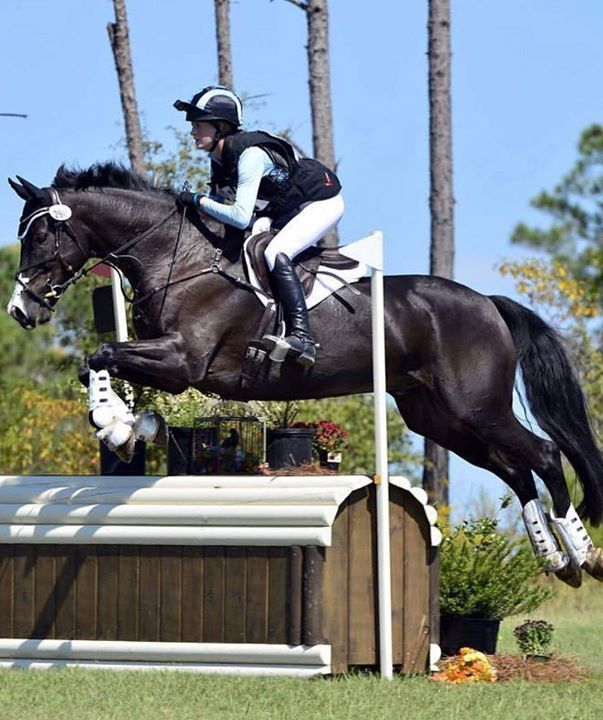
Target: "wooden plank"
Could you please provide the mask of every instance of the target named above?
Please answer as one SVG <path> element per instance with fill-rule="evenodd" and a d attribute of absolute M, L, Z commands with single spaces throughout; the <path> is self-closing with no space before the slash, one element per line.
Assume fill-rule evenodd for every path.
<path fill-rule="evenodd" d="M 440 605 L 439 601 L 440 585 L 440 554 L 439 547 L 431 547 L 428 551 L 429 572 L 430 580 L 430 643 L 440 644 Z"/>
<path fill-rule="evenodd" d="M 135 641 L 139 639 L 139 617 L 140 613 L 139 602 L 140 570 L 140 561 L 139 554 L 140 550 L 138 546 L 124 546 L 119 546 L 118 565 L 118 575 L 117 580 L 118 584 L 117 601 L 117 639 L 124 641 Z"/>
<path fill-rule="evenodd" d="M 77 561 L 78 568 L 76 586 L 76 603 L 75 634 L 77 639 L 97 639 L 98 596 L 97 591 L 97 558 L 94 546 L 82 545 L 77 547 Z"/>
<path fill-rule="evenodd" d="M 119 585 L 118 581 L 119 547 L 111 545 L 101 545 L 96 547 L 97 553 L 97 586 L 98 600 L 97 639 L 102 640 L 117 640 L 118 612 L 118 603 Z"/>
<path fill-rule="evenodd" d="M 34 626 L 34 600 L 36 547 L 28 544 L 14 545 L 14 558 L 13 562 L 14 574 L 14 582 L 13 601 L 14 613 L 13 630 L 15 638 L 26 638 L 31 637 Z"/>
<path fill-rule="evenodd" d="M 350 497 L 341 506 L 335 519 L 332 530 L 332 545 L 326 548 L 325 555 L 324 569 L 322 614 L 325 643 L 331 645 L 332 655 L 332 669 L 334 673 L 342 673 L 347 671 L 349 663 L 349 547 L 349 507 Z M 356 492 L 351 495 L 356 497 Z"/>
<path fill-rule="evenodd" d="M 224 635 L 224 642 L 241 643 L 245 642 L 246 632 L 246 547 L 227 547 L 225 560 Z"/>
<path fill-rule="evenodd" d="M 163 546 L 160 551 L 160 641 L 173 642 L 179 641 L 181 634 L 182 579 L 182 572 L 181 551 L 179 547 L 173 546 Z"/>
<path fill-rule="evenodd" d="M 377 661 L 378 618 L 377 613 L 377 565 L 375 485 L 371 485 L 356 492 L 350 500 L 348 512 L 349 518 L 349 634 L 348 662 L 352 665 L 375 665 Z"/>
<path fill-rule="evenodd" d="M 159 552 L 154 546 L 140 546 L 140 563 L 139 568 L 140 576 L 138 601 L 139 609 L 139 641 L 159 641 L 159 619 L 160 597 L 159 586 L 160 582 L 159 565 Z"/>
<path fill-rule="evenodd" d="M 54 547 L 50 545 L 42 545 L 37 547 L 34 593 L 34 625 L 32 631 L 32 637 L 42 639 L 55 637 L 54 633 L 55 627 L 55 598 L 54 594 L 55 580 L 55 566 Z"/>
<path fill-rule="evenodd" d="M 13 601 L 14 597 L 13 590 L 14 585 L 13 556 L 13 546 L 9 544 L 0 544 L 0 637 L 13 637 L 13 618 L 14 608 Z"/>
<path fill-rule="evenodd" d="M 225 553 L 223 547 L 204 547 L 203 578 L 203 642 L 224 642 L 224 593 L 225 571 Z"/>
<path fill-rule="evenodd" d="M 303 559 L 304 557 L 303 548 L 298 546 L 292 546 L 290 550 L 289 560 L 290 564 L 289 601 L 289 614 L 290 612 L 288 643 L 292 645 L 298 645 L 302 644 L 302 618 L 303 574 Z"/>
<path fill-rule="evenodd" d="M 246 591 L 245 607 L 246 621 L 246 643 L 267 643 L 268 605 L 268 549 L 261 547 L 249 547 L 247 555 Z"/>
<path fill-rule="evenodd" d="M 404 598 L 404 656 L 403 669 L 405 673 L 422 673 L 427 669 L 429 645 L 430 625 L 430 582 L 429 567 L 427 563 L 429 528 L 423 508 L 415 498 L 409 495 L 405 502 L 407 514 L 404 531 L 405 559 Z"/>
<path fill-rule="evenodd" d="M 181 642 L 202 642 L 203 578 L 203 550 L 200 546 L 182 547 L 182 579 Z"/>
<path fill-rule="evenodd" d="M 304 547 L 303 576 L 302 644 L 311 646 L 324 643 L 324 638 L 322 628 L 322 615 L 321 611 L 324 556 L 324 551 L 320 548 L 312 546 Z"/>
<path fill-rule="evenodd" d="M 404 554 L 405 549 L 404 540 L 404 529 L 406 512 L 405 507 L 405 491 L 390 484 L 390 533 L 392 608 L 392 627 L 393 649 L 392 658 L 394 666 L 403 666 L 404 660 Z"/>
<path fill-rule="evenodd" d="M 79 563 L 77 548 L 70 545 L 55 545 L 55 586 L 54 590 L 55 602 L 55 638 L 76 639 L 76 588 Z"/>
<path fill-rule="evenodd" d="M 289 548 L 271 547 L 269 551 L 268 596 L 268 629 L 267 633 L 268 643 L 286 643 L 288 638 L 289 630 Z"/>

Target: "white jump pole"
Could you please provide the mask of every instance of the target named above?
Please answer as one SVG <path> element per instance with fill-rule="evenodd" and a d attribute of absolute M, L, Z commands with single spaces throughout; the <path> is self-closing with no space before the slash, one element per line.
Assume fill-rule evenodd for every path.
<path fill-rule="evenodd" d="M 388 445 L 387 437 L 386 386 L 385 340 L 383 273 L 383 235 L 381 231 L 376 231 L 369 236 L 341 249 L 342 254 L 365 263 L 371 267 L 372 344 L 375 427 L 375 441 L 377 500 L 378 587 L 379 644 L 380 648 L 380 669 L 382 677 L 392 680 L 393 674 L 391 575 L 389 503 Z"/>
<path fill-rule="evenodd" d="M 120 271 L 111 266 L 111 272 L 112 294 L 115 321 L 116 331 L 116 338 L 118 342 L 126 342 L 128 338 L 127 317 L 126 312 L 125 299 L 122 290 L 121 280 L 122 281 Z"/>

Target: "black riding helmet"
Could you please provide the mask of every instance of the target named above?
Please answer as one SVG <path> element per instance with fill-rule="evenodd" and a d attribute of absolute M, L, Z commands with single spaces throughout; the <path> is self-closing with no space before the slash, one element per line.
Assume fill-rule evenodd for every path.
<path fill-rule="evenodd" d="M 220 86 L 209 86 L 194 95 L 190 102 L 178 100 L 173 104 L 177 110 L 186 112 L 186 120 L 190 122 L 201 120 L 210 122 L 223 120 L 232 124 L 236 130 L 242 125 L 242 103 L 238 96 L 232 91 Z"/>

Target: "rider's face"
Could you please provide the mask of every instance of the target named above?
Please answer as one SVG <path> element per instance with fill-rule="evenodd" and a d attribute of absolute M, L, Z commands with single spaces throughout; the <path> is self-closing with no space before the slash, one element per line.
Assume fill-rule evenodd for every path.
<path fill-rule="evenodd" d="M 200 120 L 191 122 L 192 129 L 191 130 L 191 134 L 195 141 L 197 148 L 208 152 L 211 149 L 217 130 L 211 123 Z"/>

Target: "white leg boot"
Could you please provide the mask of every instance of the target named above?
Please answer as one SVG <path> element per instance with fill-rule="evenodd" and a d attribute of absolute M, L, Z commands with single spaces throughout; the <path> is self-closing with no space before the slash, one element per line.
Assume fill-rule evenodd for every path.
<path fill-rule="evenodd" d="M 535 553 L 546 560 L 546 571 L 555 573 L 562 569 L 568 564 L 569 558 L 564 554 L 550 528 L 542 504 L 537 498 L 528 502 L 523 509 L 523 518 L 527 532 Z"/>
<path fill-rule="evenodd" d="M 565 517 L 557 517 L 551 509 L 551 520 L 556 531 L 562 543 L 565 547 L 574 563 L 580 567 L 583 565 L 587 557 L 588 553 L 594 546 L 592 541 L 573 505 L 570 505 Z"/>
<path fill-rule="evenodd" d="M 95 371 L 90 369 L 88 394 L 89 402 L 89 418 L 92 425 L 98 429 L 96 437 L 107 445 L 109 449 L 115 452 L 124 445 L 127 449 L 119 455 L 129 461 L 133 454 L 135 440 L 133 430 L 135 419 L 128 407 L 120 397 L 111 389 L 110 376 L 107 370 Z"/>

